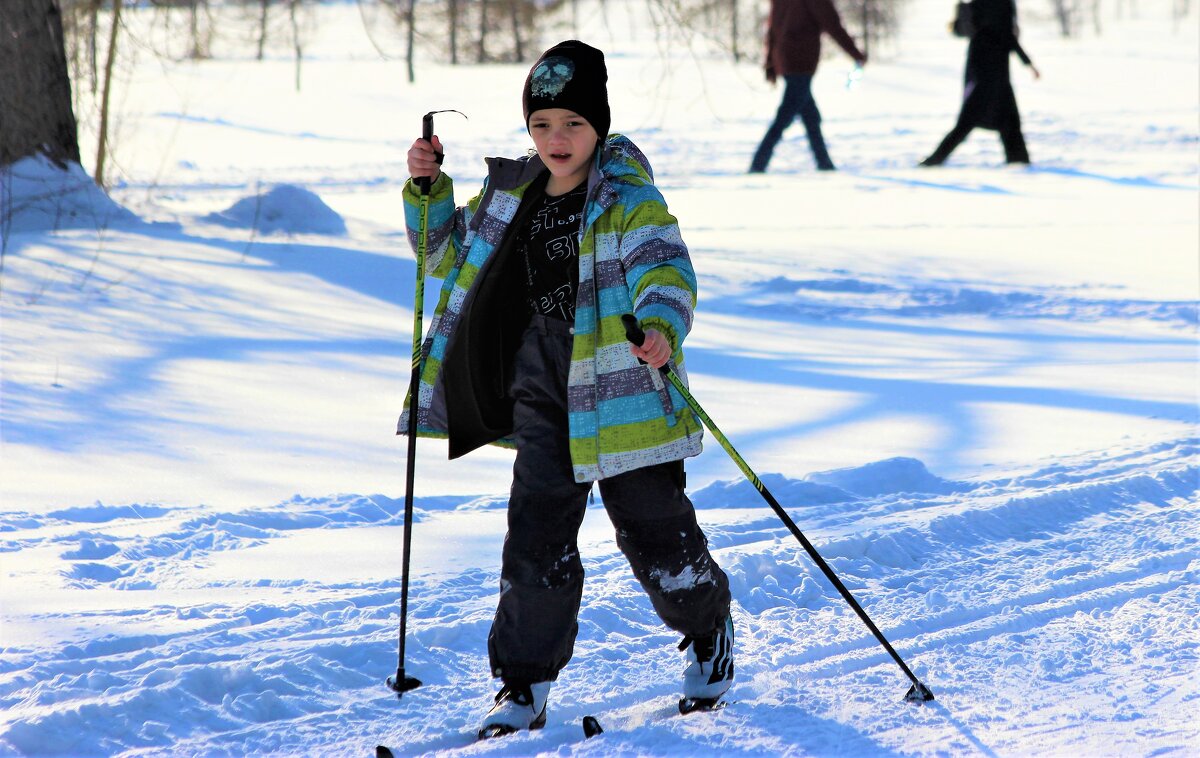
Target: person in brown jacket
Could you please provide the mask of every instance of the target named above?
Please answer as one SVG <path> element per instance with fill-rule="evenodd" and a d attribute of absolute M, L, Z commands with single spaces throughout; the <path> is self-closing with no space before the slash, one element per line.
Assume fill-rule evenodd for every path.
<path fill-rule="evenodd" d="M 867 58 L 857 47 L 853 39 L 845 29 L 831 0 L 772 0 L 767 29 L 765 73 L 768 81 L 774 84 L 779 76 L 784 77 L 785 89 L 777 114 L 754 155 L 750 169 L 751 174 L 765 172 L 774 149 L 785 131 L 798 116 L 804 125 L 818 170 L 833 171 L 835 167 L 828 153 L 820 127 L 821 117 L 811 91 L 811 83 L 820 59 L 821 33 L 829 34 L 840 47 L 860 65 L 865 65 Z"/>

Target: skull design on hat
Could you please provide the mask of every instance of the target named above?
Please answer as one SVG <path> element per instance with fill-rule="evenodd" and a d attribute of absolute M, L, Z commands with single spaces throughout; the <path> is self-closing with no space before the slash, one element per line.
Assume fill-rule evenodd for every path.
<path fill-rule="evenodd" d="M 561 93 L 572 78 L 575 72 L 575 65 L 569 58 L 558 56 L 553 56 L 542 61 L 534 70 L 531 77 L 531 93 L 536 97 L 543 97 L 552 99 Z"/>

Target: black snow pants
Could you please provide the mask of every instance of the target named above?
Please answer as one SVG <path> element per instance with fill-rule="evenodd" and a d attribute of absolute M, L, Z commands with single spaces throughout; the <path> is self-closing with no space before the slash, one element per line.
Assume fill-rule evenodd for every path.
<path fill-rule="evenodd" d="M 487 644 L 493 675 L 513 684 L 554 680 L 572 656 L 585 575 L 576 542 L 592 483 L 575 481 L 568 445 L 567 380 L 573 339 L 567 322 L 537 316 L 524 334 L 514 364 L 512 390 L 517 451 L 508 510 L 508 529 L 503 549 L 499 602 Z M 679 634 L 697 636 L 715 631 L 729 612 L 730 596 L 727 577 L 713 559 L 683 486 L 683 462 L 678 461 L 636 469 L 598 482 L 602 500 L 616 533 L 616 541 L 663 622 Z"/>

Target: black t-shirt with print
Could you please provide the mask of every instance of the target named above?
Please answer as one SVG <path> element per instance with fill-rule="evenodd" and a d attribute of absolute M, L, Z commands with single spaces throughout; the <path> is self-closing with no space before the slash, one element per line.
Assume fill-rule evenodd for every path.
<path fill-rule="evenodd" d="M 520 247 L 526 270 L 527 300 L 532 313 L 567 321 L 574 322 L 578 271 L 579 236 L 586 198 L 587 185 L 586 180 L 566 194 L 554 197 L 546 195 L 541 198 L 521 230 Z"/>

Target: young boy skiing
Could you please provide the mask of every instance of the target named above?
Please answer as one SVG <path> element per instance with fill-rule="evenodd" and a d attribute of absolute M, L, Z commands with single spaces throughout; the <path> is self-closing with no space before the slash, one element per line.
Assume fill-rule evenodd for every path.
<path fill-rule="evenodd" d="M 425 344 L 418 404 L 418 434 L 448 437 L 451 459 L 491 442 L 516 446 L 497 609 L 488 640 L 491 673 L 502 685 L 478 732 L 481 738 L 544 726 L 550 686 L 572 656 L 584 576 L 576 540 L 593 482 L 597 482 L 619 546 L 664 624 L 683 635 L 687 661 L 680 709 L 715 704 L 733 682 L 733 637 L 728 580 L 711 555 L 684 489 L 683 459 L 700 453 L 702 427 L 677 391 L 657 371 L 668 364 L 684 379 L 681 344 L 692 324 L 697 282 L 675 219 L 653 182 L 648 161 L 627 137 L 608 133 L 610 118 L 604 53 L 573 39 L 548 49 L 532 68 L 523 87 L 523 111 L 537 153 L 517 159 L 487 158 L 488 176 L 479 195 L 456 209 L 451 178 L 440 170 L 442 143 L 417 139 L 407 153 L 410 176 L 430 178 L 427 244 L 431 276 L 445 280 Z M 411 180 L 404 190 L 410 241 L 416 244 L 420 196 Z M 640 349 L 627 342 L 621 315 L 634 313 L 647 337 Z"/>

